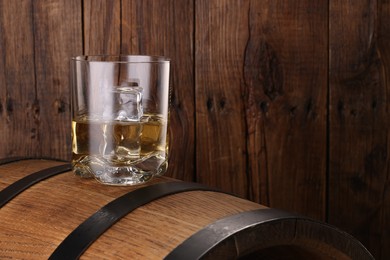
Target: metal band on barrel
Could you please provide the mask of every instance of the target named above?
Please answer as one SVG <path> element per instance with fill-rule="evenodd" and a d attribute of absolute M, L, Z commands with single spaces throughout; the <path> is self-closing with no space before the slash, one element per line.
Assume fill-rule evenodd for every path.
<path fill-rule="evenodd" d="M 173 250 L 164 258 L 165 260 L 192 259 L 200 259 L 203 257 L 214 248 L 231 236 L 245 230 L 265 223 L 283 219 L 298 218 L 290 213 L 279 210 L 267 208 L 268 209 L 262 209 L 244 212 L 223 218 L 212 223 L 191 236 Z"/>
<path fill-rule="evenodd" d="M 0 209 L 8 202 L 25 190 L 37 183 L 41 181 L 54 176 L 58 174 L 66 172 L 71 170 L 71 164 L 65 164 L 57 166 L 51 167 L 31 174 L 26 176 L 10 185 L 4 189 L 0 191 Z M 9 159 L 4 159 L 0 162 L 7 163 L 13 162 L 15 161 L 24 160 L 24 158 L 13 158 Z"/>
<path fill-rule="evenodd" d="M 164 183 L 159 183 L 141 188 L 130 192 L 118 198 L 104 206 L 81 224 L 71 233 L 62 242 L 48 259 L 78 259 L 92 243 L 100 237 L 105 231 L 122 218 L 137 208 L 145 204 L 162 197 L 182 192 L 198 190 L 211 191 L 217 191 L 200 184 L 183 182 L 168 182 Z"/>

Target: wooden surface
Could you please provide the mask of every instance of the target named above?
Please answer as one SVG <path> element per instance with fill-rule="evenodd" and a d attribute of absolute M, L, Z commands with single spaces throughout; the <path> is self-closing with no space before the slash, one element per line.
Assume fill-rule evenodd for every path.
<path fill-rule="evenodd" d="M 0 123 L 1 137 L 2 157 L 15 155 L 19 153 L 24 154 L 31 154 L 35 153 L 34 148 L 39 147 L 39 125 L 37 91 L 35 83 L 35 75 L 33 25 L 31 22 L 33 19 L 33 13 L 31 3 L 27 1 L 22 3 L 0 1 L 1 12 L 0 17 L 1 24 L 0 29 L 1 40 L 0 45 L 0 80 L 1 84 L 0 91 L 1 96 L 0 107 L 1 125 Z M 15 13 L 19 13 L 17 21 L 13 22 Z M 66 140 L 61 140 L 64 145 Z M 13 140 L 11 143 L 5 140 Z"/>
<path fill-rule="evenodd" d="M 302 259 L 372 259 L 363 246 L 354 238 L 327 225 L 291 214 L 284 217 L 278 217 L 262 213 L 273 210 L 259 204 L 224 193 L 208 191 L 189 191 L 167 196 L 148 203 L 131 212 L 112 226 L 86 250 L 80 259 L 161 259 L 193 234 L 217 220 L 258 209 L 258 223 L 228 238 L 209 253 L 205 259 L 231 259 L 235 256 L 246 256 L 251 252 L 253 260 L 264 254 L 273 259 L 284 259 L 293 255 Z M 47 259 L 67 235 L 91 215 L 115 198 L 145 186 L 117 187 L 102 185 L 92 179 L 81 179 L 69 171 L 44 180 L 23 191 L 0 209 L 0 258 L 31 259 Z M 0 190 L 28 174 L 64 163 L 56 161 L 37 160 L 24 160 L 0 166 Z M 218 229 L 218 223 L 212 227 L 219 235 L 231 232 L 246 217 L 242 215 L 235 221 L 229 220 L 229 226 L 223 225 L 223 230 Z M 155 183 L 178 181 L 164 177 L 155 179 L 150 182 Z M 95 221 L 96 225 L 102 225 L 101 221 Z"/>
<path fill-rule="evenodd" d="M 299 211 L 318 219 L 326 219 L 326 144 L 327 64 L 327 18 L 328 14 L 326 1 L 271 1 L 266 2 L 269 8 L 264 9 L 262 1 L 253 1 L 249 13 L 249 36 L 245 51 L 244 75 L 245 111 L 247 129 L 248 169 L 252 193 L 250 197 L 268 205 L 279 205 L 283 208 Z"/>
<path fill-rule="evenodd" d="M 205 183 L 271 207 L 280 208 L 327 221 L 352 234 L 364 243 L 377 259 L 390 259 L 390 229 L 389 110 L 388 106 L 390 77 L 390 0 L 320 0 L 187 0 L 77 1 L 73 0 L 21 1 L 0 0 L 0 157 L 18 156 L 36 156 L 70 159 L 69 57 L 82 54 L 118 53 L 166 55 L 172 59 L 171 84 L 173 88 L 170 116 L 170 156 L 168 176 Z"/>
<path fill-rule="evenodd" d="M 390 33 L 388 26 L 390 16 L 389 7 L 389 1 L 379 2 L 367 0 L 357 2 L 351 1 L 333 1 L 330 7 L 331 16 L 329 42 L 331 51 L 329 69 L 330 80 L 329 89 L 330 96 L 329 127 L 329 140 L 331 144 L 329 154 L 329 222 L 341 226 L 361 239 L 364 244 L 374 252 L 379 259 L 389 258 L 390 231 L 389 152 L 389 98 L 390 68 L 389 64 L 390 52 Z M 350 10 L 353 2 L 354 9 Z"/>
<path fill-rule="evenodd" d="M 248 192 L 248 178 L 246 170 L 246 143 L 245 139 L 246 133 L 243 112 L 242 93 L 240 86 L 242 75 L 243 53 L 248 34 L 245 23 L 249 4 L 247 1 L 196 1 L 196 27 L 195 38 L 196 48 L 195 59 L 196 137 L 196 176 L 198 181 L 207 183 L 214 186 L 224 187 L 241 196 L 246 196 Z"/>
<path fill-rule="evenodd" d="M 81 179 L 68 172 L 48 179 L 34 186 L 23 192 L 2 208 L 0 212 L 0 258 L 33 259 L 47 259 L 50 255 L 66 236 L 93 213 L 114 199 L 140 187 L 120 187 L 104 186 L 91 179 Z M 83 256 L 87 259 L 105 259 L 114 257 L 121 259 L 143 257 L 147 259 L 160 259 L 193 233 L 214 220 L 232 214 L 265 207 L 255 203 L 228 195 L 212 192 L 195 191 L 170 196 L 160 199 L 154 204 L 149 204 L 135 211 L 116 224 L 94 243 Z M 47 161 L 28 160 L 0 166 L 0 189 L 4 188 L 18 179 L 35 171 L 64 163 L 59 162 Z M 168 181 L 170 179 L 155 179 L 153 183 Z M 175 211 L 179 207 L 183 207 L 182 212 Z"/>
<path fill-rule="evenodd" d="M 81 16 L 79 10 L 78 1 L 27 1 L 19 2 L 0 1 L 1 34 L 0 49 L 1 60 L 0 65 L 0 91 L 1 95 L 0 108 L 1 124 L 0 129 L 2 136 L 0 143 L 4 150 L 1 156 L 36 155 L 63 158 L 69 157 L 69 149 L 70 139 L 69 132 L 70 124 L 69 107 L 70 103 L 69 92 L 68 57 L 82 51 L 81 32 Z M 11 143 L 5 140 L 13 140 Z"/>

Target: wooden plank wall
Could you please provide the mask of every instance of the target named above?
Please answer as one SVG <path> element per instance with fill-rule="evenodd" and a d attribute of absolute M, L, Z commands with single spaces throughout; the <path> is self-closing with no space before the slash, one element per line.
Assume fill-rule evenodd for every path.
<path fill-rule="evenodd" d="M 390 18 L 390 1 L 373 1 L 369 0 L 359 1 L 330 1 L 329 44 L 330 51 L 329 60 L 329 171 L 328 218 L 329 222 L 342 227 L 361 239 L 362 243 L 367 245 L 378 259 L 386 259 L 390 257 L 388 246 L 390 242 L 390 207 L 389 140 L 390 62 L 390 32 L 389 28 Z"/>
<path fill-rule="evenodd" d="M 22 0 L 14 1 L 0 0 L 0 157 L 29 156 L 70 159 L 69 57 L 82 54 L 121 53 L 166 55 L 172 59 L 171 145 L 170 162 L 168 175 L 179 179 L 202 182 L 269 206 L 297 212 L 333 224 L 357 237 L 378 259 L 390 259 L 390 227 L 389 119 L 390 77 L 390 0 L 384 0 L 178 0 L 83 0 Z"/>

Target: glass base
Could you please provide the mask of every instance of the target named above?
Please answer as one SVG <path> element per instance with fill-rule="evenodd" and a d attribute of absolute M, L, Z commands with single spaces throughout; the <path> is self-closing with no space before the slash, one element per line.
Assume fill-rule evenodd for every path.
<path fill-rule="evenodd" d="M 98 180 L 98 181 L 104 184 L 111 185 L 121 186 L 126 185 L 133 185 L 142 184 L 150 180 L 151 180 L 154 175 L 154 174 L 148 172 L 144 172 L 136 173 L 139 171 L 131 172 L 134 170 L 122 167 L 116 167 L 111 170 L 112 171 L 102 173 L 102 174 L 93 176 Z"/>
<path fill-rule="evenodd" d="M 113 165 L 101 159 L 94 157 L 88 156 L 80 160 L 73 162 L 73 172 L 78 176 L 85 178 L 94 178 L 101 183 L 108 185 L 122 186 L 142 184 L 148 182 L 155 176 L 162 175 L 166 171 L 168 164 L 166 160 L 162 158 L 157 158 L 151 157 L 146 161 L 130 164 Z"/>

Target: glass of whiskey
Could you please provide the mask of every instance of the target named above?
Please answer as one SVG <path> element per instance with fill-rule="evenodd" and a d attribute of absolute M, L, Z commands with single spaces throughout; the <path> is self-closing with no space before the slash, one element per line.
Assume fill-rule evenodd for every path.
<path fill-rule="evenodd" d="M 93 56 L 79 56 L 71 58 L 72 124 L 72 163 L 73 171 L 76 175 L 87 178 L 93 177 L 102 183 L 110 185 L 132 185 L 146 182 L 155 176 L 164 174 L 168 166 L 168 141 L 167 136 L 169 101 L 169 78 L 170 62 L 168 58 L 157 56 L 129 55 L 97 55 Z"/>

